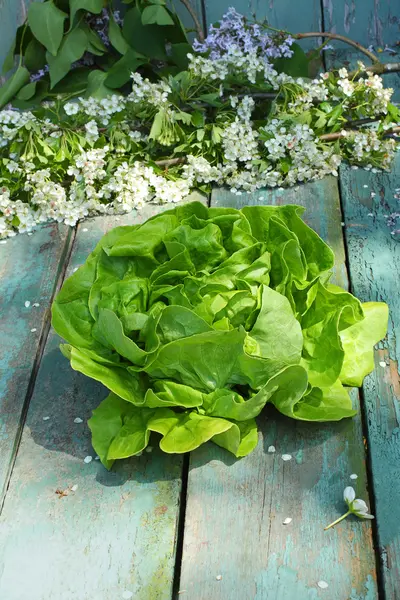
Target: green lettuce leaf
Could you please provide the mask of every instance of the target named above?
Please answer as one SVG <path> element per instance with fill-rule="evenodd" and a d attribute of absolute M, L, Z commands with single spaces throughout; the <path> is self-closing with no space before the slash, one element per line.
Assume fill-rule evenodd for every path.
<path fill-rule="evenodd" d="M 364 320 L 358 322 L 341 332 L 340 335 L 344 353 L 344 358 L 342 368 L 340 374 L 340 380 L 345 385 L 358 387 L 362 385 L 362 382 L 365 376 L 372 372 L 374 368 L 374 359 L 373 346 L 386 336 L 389 312 L 388 307 L 385 303 L 379 302 L 369 302 L 362 304 L 363 311 L 365 316 Z"/>

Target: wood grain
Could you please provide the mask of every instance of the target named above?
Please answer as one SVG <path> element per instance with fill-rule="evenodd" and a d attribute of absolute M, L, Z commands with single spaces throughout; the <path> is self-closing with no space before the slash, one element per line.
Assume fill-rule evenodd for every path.
<path fill-rule="evenodd" d="M 109 473 L 97 460 L 84 464 L 85 456 L 94 456 L 86 422 L 92 411 L 108 393 L 104 387 L 74 371 L 58 349 L 59 337 L 51 333 L 45 348 L 12 476 L 0 522 L 0 599 L 17 600 L 27 597 L 31 600 L 117 600 L 129 592 L 135 600 L 169 600 L 172 594 L 175 542 L 181 486 L 182 456 L 169 456 L 156 449 L 132 460 L 122 461 Z M 102 217 L 86 221 L 79 226 L 68 269 L 69 273 L 84 261 L 102 235 L 113 226 L 141 222 L 160 211 L 161 207 L 147 206 L 136 215 L 132 213 L 124 217 Z M 79 487 L 61 499 L 57 491 L 67 490 L 75 485 Z M 83 423 L 73 423 L 78 416 Z"/>
<path fill-rule="evenodd" d="M 358 475 L 356 486 L 358 496 L 367 500 L 365 458 L 360 416 L 339 423 L 319 424 L 295 422 L 269 410 L 259 420 L 260 440 L 256 450 L 244 459 L 236 460 L 223 450 L 209 443 L 191 454 L 180 587 L 185 597 L 195 600 L 278 600 L 343 599 L 374 600 L 377 596 L 375 562 L 370 523 L 349 519 L 333 530 L 323 531 L 325 526 L 344 512 L 342 496 L 345 486 L 353 484 L 349 477 L 353 472 Z M 296 203 L 308 207 L 304 218 L 335 250 L 338 263 L 336 282 L 346 287 L 347 281 L 337 181 L 331 178 L 283 191 L 265 191 L 237 196 L 223 190 L 215 190 L 212 195 L 212 205 L 241 207 L 245 205 Z M 316 584 L 322 580 L 330 585 L 323 590 Z M 283 462 L 281 455 L 292 454 L 292 460 Z M 276 446 L 276 454 L 267 453 L 270 445 Z M 354 404 L 358 408 L 358 395 L 354 394 Z M 293 518 L 290 524 L 284 525 L 283 520 Z"/>
<path fill-rule="evenodd" d="M 323 0 L 323 16 L 324 30 L 345 35 L 367 47 L 372 46 L 380 61 L 386 63 L 400 61 L 400 47 L 396 45 L 400 38 L 399 30 L 400 16 L 397 0 L 357 0 Z M 368 58 L 343 43 L 334 41 L 330 44 L 335 50 L 325 53 L 328 68 L 345 66 L 351 69 L 355 68 L 359 59 L 369 65 Z M 384 75 L 384 86 L 395 88 L 394 100 L 398 102 L 400 98 L 400 73 L 390 73 Z M 386 46 L 395 51 L 395 53 L 385 50 Z"/>
<path fill-rule="evenodd" d="M 361 300 L 375 300 L 388 302 L 390 312 L 388 337 L 376 347 L 375 358 L 376 369 L 365 381 L 363 386 L 365 418 L 368 436 L 368 445 L 371 461 L 379 549 L 386 600 L 398 600 L 400 596 L 399 584 L 400 578 L 400 381 L 399 373 L 400 355 L 400 239 L 392 235 L 387 223 L 387 216 L 392 212 L 399 211 L 399 200 L 394 197 L 400 184 L 400 157 L 397 156 L 393 170 L 389 173 L 371 173 L 364 170 L 353 170 L 346 166 L 342 167 L 340 176 L 346 227 L 346 237 L 352 289 Z M 380 362 L 388 365 L 383 368 Z"/>
<path fill-rule="evenodd" d="M 292 0 L 268 0 L 268 2 L 262 2 L 259 0 L 239 0 L 233 4 L 236 10 L 245 16 L 250 17 L 254 14 L 260 19 L 267 19 L 270 24 L 276 28 L 280 28 L 295 33 L 310 31 L 319 31 L 321 27 L 321 9 L 319 0 L 307 0 L 306 2 L 296 3 L 295 10 Z M 219 20 L 232 4 L 231 0 L 220 0 L 216 3 L 211 0 L 205 0 L 206 16 L 208 26 L 209 25 Z M 303 45 L 310 46 L 316 46 L 315 41 L 307 42 Z"/>
<path fill-rule="evenodd" d="M 32 373 L 42 336 L 47 334 L 48 309 L 59 279 L 61 263 L 68 249 L 72 230 L 66 226 L 53 224 L 38 228 L 31 236 L 24 234 L 7 240 L 0 247 L 0 327 L 1 333 L 0 356 L 0 507 L 19 438 L 23 422 L 25 401 Z M 30 306 L 25 306 L 26 301 L 30 302 Z M 32 306 L 37 303 L 41 306 Z"/>

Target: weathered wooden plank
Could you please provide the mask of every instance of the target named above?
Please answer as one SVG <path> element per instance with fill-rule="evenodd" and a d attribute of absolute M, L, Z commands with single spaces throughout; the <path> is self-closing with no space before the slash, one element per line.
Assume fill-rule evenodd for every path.
<path fill-rule="evenodd" d="M 58 349 L 59 337 L 52 333 L 46 345 L 0 522 L 0 599 L 15 600 L 28 597 L 32 600 L 82 600 L 132 598 L 136 600 L 167 600 L 171 599 L 174 563 L 175 541 L 181 485 L 182 456 L 165 456 L 157 449 L 133 460 L 122 461 L 109 473 L 97 460 L 85 465 L 85 456 L 94 456 L 86 423 L 92 411 L 108 393 L 101 385 L 73 371 Z M 140 222 L 160 211 L 160 207 L 147 206 L 135 216 L 95 218 L 79 225 L 69 267 L 69 273 L 85 260 L 103 233 L 117 225 Z M 76 485 L 78 489 L 59 499 L 56 490 L 65 490 Z M 76 417 L 83 419 L 83 423 L 73 423 Z"/>
<path fill-rule="evenodd" d="M 352 288 L 355 294 L 362 299 L 384 301 L 388 303 L 390 311 L 388 337 L 376 347 L 375 358 L 376 370 L 366 379 L 363 387 L 365 419 L 368 435 L 368 449 L 371 461 L 379 549 L 386 600 L 398 600 L 400 596 L 399 586 L 400 578 L 400 471 L 400 381 L 399 373 L 400 355 L 400 250 L 399 239 L 395 239 L 387 225 L 387 216 L 400 208 L 398 199 L 394 197 L 400 181 L 400 157 L 396 156 L 394 169 L 389 173 L 371 173 L 364 170 L 353 170 L 346 166 L 341 168 L 340 178 L 346 226 L 345 231 Z"/>
<path fill-rule="evenodd" d="M 377 597 L 375 563 L 370 524 L 350 519 L 333 530 L 324 531 L 324 527 L 343 512 L 342 494 L 345 486 L 354 484 L 348 477 L 353 473 L 359 475 L 355 488 L 361 497 L 367 499 L 365 459 L 360 416 L 335 424 L 318 424 L 295 422 L 277 414 L 275 410 L 266 410 L 259 420 L 260 440 L 256 450 L 244 459 L 236 460 L 215 445 L 208 444 L 191 455 L 190 463 L 180 588 L 190 600 L 241 600 L 249 598 L 257 600 L 309 600 L 313 598 L 373 600 Z M 347 282 L 337 181 L 331 177 L 318 182 L 282 191 L 262 191 L 237 197 L 224 190 L 214 190 L 211 205 L 241 207 L 245 205 L 295 203 L 307 206 L 306 220 L 334 248 L 339 266 L 336 272 L 336 281 L 346 288 Z M 326 581 L 330 586 L 326 589 L 318 588 L 318 581 Z M 291 453 L 293 459 L 285 463 L 280 456 Z M 270 445 L 276 446 L 276 455 L 266 452 Z M 282 524 L 287 517 L 294 519 L 289 525 Z M 354 404 L 358 408 L 358 395 L 354 394 Z"/>
<path fill-rule="evenodd" d="M 48 308 L 58 282 L 62 260 L 68 249 L 72 230 L 65 226 L 54 223 L 40 228 L 30 236 L 23 234 L 5 241 L 0 247 L 0 329 L 1 333 L 0 356 L 0 506 L 20 434 L 24 416 L 24 404 L 41 337 L 47 334 L 46 323 L 48 319 Z M 25 302 L 29 302 L 30 306 L 25 306 Z"/>
<path fill-rule="evenodd" d="M 323 16 L 324 30 L 344 35 L 360 43 L 367 48 L 371 45 L 382 62 L 398 62 L 400 58 L 399 48 L 396 44 L 399 40 L 399 18 L 398 3 L 387 0 L 380 2 L 376 0 L 365 0 L 356 2 L 348 0 L 323 0 Z M 334 46 L 334 50 L 326 54 L 327 63 L 331 66 L 347 66 L 354 69 L 359 59 L 367 65 L 371 63 L 365 55 L 340 42 L 334 41 L 329 44 Z M 396 73 L 384 74 L 385 86 L 395 88 L 394 98 L 397 102 L 400 98 L 400 74 Z M 385 50 L 387 46 L 398 54 Z"/>
<path fill-rule="evenodd" d="M 259 0 L 241 0 L 234 3 L 235 9 L 240 13 L 250 18 L 255 13 L 258 19 L 266 18 L 273 27 L 284 29 L 293 33 L 315 31 L 321 31 L 321 9 L 319 0 L 307 0 L 306 2 L 298 3 L 294 6 L 292 0 L 270 0 L 266 3 Z M 231 0 L 220 0 L 216 2 L 205 0 L 206 18 L 208 26 L 209 25 L 219 20 L 232 4 Z"/>

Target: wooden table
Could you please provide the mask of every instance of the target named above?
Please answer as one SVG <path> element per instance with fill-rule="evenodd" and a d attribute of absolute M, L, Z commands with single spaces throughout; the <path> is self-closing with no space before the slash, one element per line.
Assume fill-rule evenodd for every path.
<path fill-rule="evenodd" d="M 120 462 L 110 473 L 96 460 L 85 464 L 85 456 L 94 456 L 86 421 L 107 390 L 73 370 L 58 349 L 59 340 L 49 326 L 49 306 L 64 278 L 83 262 L 103 233 L 118 224 L 142 221 L 163 208 L 150 205 L 135 215 L 94 218 L 73 228 L 49 223 L 30 236 L 22 234 L 0 246 L 0 332 L 0 486 L 4 503 L 0 523 L 0 600 L 167 600 L 174 598 L 193 600 L 364 600 L 400 598 L 400 392 L 398 371 L 400 328 L 400 244 L 391 233 L 384 218 L 399 206 L 394 192 L 400 184 L 399 159 L 390 175 L 342 167 L 339 180 L 332 177 L 283 191 L 264 191 L 238 196 L 216 189 L 208 200 L 214 206 L 297 203 L 306 206 L 305 219 L 335 250 L 337 262 L 335 280 L 363 300 L 384 300 L 390 307 L 389 334 L 376 349 L 376 369 L 353 399 L 360 412 L 354 419 L 324 425 L 295 422 L 267 409 L 259 420 L 260 438 L 256 451 L 239 461 L 211 442 L 188 456 L 164 455 L 156 448 L 140 457 Z M 377 519 L 373 523 L 350 518 L 327 532 L 323 527 L 343 513 L 342 489 L 353 484 L 359 497 L 368 500 Z M 65 497 L 59 493 L 73 486 L 79 486 Z M 291 454 L 293 459 L 285 463 L 280 455 Z M 266 452 L 270 445 L 276 446 L 276 454 Z M 317 586 L 320 581 L 329 583 L 326 589 Z M 290 516 L 291 524 L 282 524 Z"/>

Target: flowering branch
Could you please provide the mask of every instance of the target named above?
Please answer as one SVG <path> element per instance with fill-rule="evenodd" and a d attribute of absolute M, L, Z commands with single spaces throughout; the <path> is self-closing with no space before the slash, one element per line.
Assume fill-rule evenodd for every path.
<path fill-rule="evenodd" d="M 204 40 L 204 34 L 203 29 L 197 16 L 196 12 L 193 8 L 190 3 L 190 0 L 180 0 L 187 10 L 192 18 L 193 22 L 194 22 L 198 38 L 202 43 Z"/>
<path fill-rule="evenodd" d="M 339 34 L 328 32 L 310 32 L 306 33 L 301 33 L 291 36 L 296 39 L 301 39 L 315 37 L 326 37 L 330 39 L 335 39 L 346 43 L 358 49 L 362 53 L 369 57 L 372 62 L 381 66 L 381 64 L 379 60 L 374 54 L 357 42 L 345 36 Z"/>

